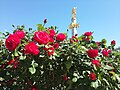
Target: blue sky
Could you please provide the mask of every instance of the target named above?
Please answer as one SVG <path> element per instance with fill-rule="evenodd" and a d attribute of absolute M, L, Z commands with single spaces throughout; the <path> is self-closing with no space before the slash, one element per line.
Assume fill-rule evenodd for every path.
<path fill-rule="evenodd" d="M 73 7 L 77 7 L 77 22 L 80 23 L 80 27 L 77 30 L 79 35 L 80 35 L 87 31 L 94 31 L 94 33 L 93 35 L 96 41 L 100 41 L 102 38 L 106 38 L 108 42 L 106 43 L 110 44 L 110 41 L 113 40 L 113 39 L 117 41 L 117 46 L 120 46 L 120 4 L 120 0 L 0 0 L 0 32 L 4 32 L 7 31 L 12 32 L 13 29 L 11 25 L 13 24 L 17 26 L 18 25 L 25 25 L 27 30 L 30 26 L 31 27 L 34 29 L 36 29 L 36 24 L 41 23 L 42 23 L 45 18 L 49 19 L 48 20 L 47 26 L 51 26 L 51 25 L 60 27 L 59 28 L 59 31 L 62 32 L 66 32 L 70 23 L 71 23 L 71 10 Z M 71 35 L 71 31 L 69 31 L 68 34 Z"/>

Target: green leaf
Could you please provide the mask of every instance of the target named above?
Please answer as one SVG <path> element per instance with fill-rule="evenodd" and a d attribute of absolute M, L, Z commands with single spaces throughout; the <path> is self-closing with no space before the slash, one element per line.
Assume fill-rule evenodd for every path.
<path fill-rule="evenodd" d="M 39 57 L 45 57 L 45 55 L 39 55 Z"/>
<path fill-rule="evenodd" d="M 26 58 L 26 56 L 20 56 L 20 60 L 25 60 Z"/>
<path fill-rule="evenodd" d="M 97 67 L 94 65 L 93 64 L 94 70 L 98 71 L 97 70 Z"/>
<path fill-rule="evenodd" d="M 80 40 L 81 41 L 84 36 L 82 34 L 79 38 L 78 36 L 78 40 Z"/>
<path fill-rule="evenodd" d="M 77 82 L 77 77 L 73 77 L 75 78 L 72 78 L 72 82 Z"/>
<path fill-rule="evenodd" d="M 14 56 L 19 56 L 17 51 L 15 49 Z"/>
<path fill-rule="evenodd" d="M 0 76 L 0 81 L 3 81 L 5 79 L 1 77 Z"/>
<path fill-rule="evenodd" d="M 29 71 L 31 74 L 35 74 L 36 70 L 34 67 L 30 67 L 29 70 Z"/>
<path fill-rule="evenodd" d="M 33 68 L 38 67 L 38 63 L 34 63 L 36 62 L 33 60 L 31 65 L 33 66 L 31 67 L 35 67 Z"/>
<path fill-rule="evenodd" d="M 70 89 L 73 82 L 70 80 L 69 80 L 66 82 L 68 86 L 66 89 L 67 90 L 69 90 Z"/>
<path fill-rule="evenodd" d="M 95 82 L 91 82 L 91 87 L 94 87 L 96 90 L 99 86 L 97 79 Z"/>
<path fill-rule="evenodd" d="M 116 56 L 120 56 L 120 52 L 116 52 L 112 51 L 112 52 L 115 56 L 116 58 Z"/>
<path fill-rule="evenodd" d="M 103 77 L 103 81 L 105 81 L 105 83 L 109 86 L 110 86 L 109 82 L 104 78 Z"/>
<path fill-rule="evenodd" d="M 105 45 L 107 42 L 107 40 L 105 38 L 101 40 L 101 43 Z"/>
<path fill-rule="evenodd" d="M 91 63 L 89 62 L 82 62 L 85 64 L 89 66 L 91 66 Z"/>
<path fill-rule="evenodd" d="M 105 68 L 104 69 L 108 70 L 112 70 L 114 68 L 108 65 L 107 65 L 103 67 Z"/>
<path fill-rule="evenodd" d="M 71 61 L 68 61 L 65 63 L 67 71 L 69 72 L 69 68 L 70 69 L 72 65 Z"/>
<path fill-rule="evenodd" d="M 116 75 L 115 73 L 115 76 L 119 83 L 120 83 L 120 78 L 117 73 Z"/>
<path fill-rule="evenodd" d="M 39 31 L 41 31 L 45 29 L 43 25 L 41 24 L 37 24 L 38 27 L 37 27 Z"/>
<path fill-rule="evenodd" d="M 96 43 L 94 43 L 90 46 L 92 46 L 92 48 L 96 49 L 98 46 Z"/>
<path fill-rule="evenodd" d="M 33 63 L 32 67 L 33 66 L 34 67 L 38 67 L 38 64 L 37 63 Z"/>
<path fill-rule="evenodd" d="M 62 33 L 66 36 L 67 36 L 67 33 Z"/>

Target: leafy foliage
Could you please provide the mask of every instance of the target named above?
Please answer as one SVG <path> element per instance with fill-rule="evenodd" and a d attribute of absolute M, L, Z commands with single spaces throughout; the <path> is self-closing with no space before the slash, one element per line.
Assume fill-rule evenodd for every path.
<path fill-rule="evenodd" d="M 70 39 L 66 38 L 66 35 L 57 33 L 57 28 L 51 27 L 46 28 L 43 24 L 38 24 L 38 30 L 34 30 L 30 29 L 26 31 L 24 26 L 19 26 L 16 30 L 15 29 L 13 34 L 15 34 L 18 30 L 22 30 L 16 34 L 20 34 L 23 30 L 25 35 L 24 38 L 19 39 L 21 40 L 18 46 L 12 51 L 8 49 L 10 48 L 6 48 L 6 42 L 7 44 L 6 38 L 9 38 L 9 33 L 1 33 L 0 48 L 0 90 L 54 90 L 119 90 L 120 88 L 120 52 L 113 49 L 115 45 L 106 46 L 106 40 L 104 39 L 99 42 L 94 41 L 94 39 L 92 35 L 94 33 L 90 32 L 87 32 L 84 34 L 80 36 L 72 36 Z M 45 41 L 36 36 L 35 35 L 35 31 L 40 32 L 46 32 L 48 33 L 44 35 L 49 35 L 49 41 L 44 44 L 40 44 L 35 40 L 41 40 L 41 42 Z M 33 42 L 37 45 L 36 48 L 30 46 L 26 50 L 26 45 L 31 42 Z M 44 38 L 47 36 L 43 36 Z"/>

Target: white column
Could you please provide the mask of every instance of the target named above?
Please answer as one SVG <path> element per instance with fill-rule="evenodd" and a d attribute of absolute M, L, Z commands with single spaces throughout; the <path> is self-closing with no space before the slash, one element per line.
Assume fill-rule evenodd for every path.
<path fill-rule="evenodd" d="M 71 25 L 70 23 L 69 27 L 72 31 L 72 36 L 75 36 L 77 33 L 77 29 L 79 26 L 79 25 L 76 20 L 76 8 L 75 6 L 72 10 L 72 14 Z"/>
<path fill-rule="evenodd" d="M 76 36 L 74 35 L 77 34 L 77 29 L 78 28 L 74 27 L 72 29 L 72 36 Z M 72 18 L 72 23 L 75 24 L 76 24 L 76 18 Z"/>
<path fill-rule="evenodd" d="M 75 36 L 77 34 L 77 30 L 78 29 L 74 28 L 72 30 L 72 36 Z"/>

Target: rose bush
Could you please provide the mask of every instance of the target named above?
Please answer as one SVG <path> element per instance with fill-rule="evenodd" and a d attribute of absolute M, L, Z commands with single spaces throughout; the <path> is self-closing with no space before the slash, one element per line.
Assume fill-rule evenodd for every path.
<path fill-rule="evenodd" d="M 94 40 L 92 33 L 93 32 L 86 32 L 82 35 L 77 35 L 70 37 L 72 38 L 67 38 L 67 34 L 62 33 L 58 33 L 57 28 L 52 26 L 53 27 L 44 27 L 48 20 L 44 20 L 44 24 L 38 24 L 38 30 L 31 30 L 33 29 L 26 30 L 24 26 L 20 26 L 15 30 L 14 30 L 13 34 L 5 33 L 1 33 L 0 48 L 0 90 L 119 90 L 120 88 L 120 52 L 116 51 L 115 51 L 114 47 L 116 43 L 114 39 L 111 43 L 108 47 L 106 44 L 106 40 L 104 39 L 103 39 L 99 42 Z"/>

